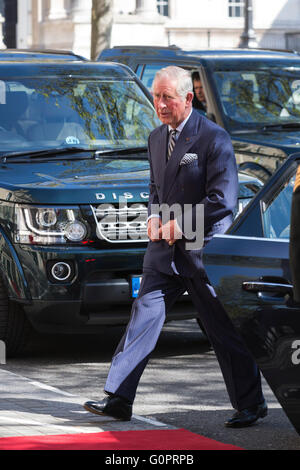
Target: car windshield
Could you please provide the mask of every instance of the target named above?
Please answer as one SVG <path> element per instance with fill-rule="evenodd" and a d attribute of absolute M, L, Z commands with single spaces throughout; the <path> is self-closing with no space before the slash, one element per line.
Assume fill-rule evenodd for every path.
<path fill-rule="evenodd" d="M 0 80 L 0 128 L 1 154 L 6 154 L 10 152 L 27 152 L 54 148 L 75 147 L 97 150 L 140 148 L 147 147 L 149 132 L 159 124 L 153 106 L 134 80 L 109 80 L 105 79 L 74 77 L 66 76 L 45 76 L 38 78 L 24 78 Z"/>
<path fill-rule="evenodd" d="M 277 67 L 271 67 L 255 68 L 250 65 L 247 69 L 237 70 L 218 70 L 214 72 L 214 77 L 221 102 L 227 126 L 231 131 L 253 128 L 262 128 L 263 126 L 274 125 L 300 124 L 300 68 L 299 61 L 296 65 Z"/>

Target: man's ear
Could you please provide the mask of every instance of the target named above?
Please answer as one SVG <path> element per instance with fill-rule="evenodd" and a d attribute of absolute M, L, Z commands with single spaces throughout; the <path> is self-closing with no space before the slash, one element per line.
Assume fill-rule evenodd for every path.
<path fill-rule="evenodd" d="M 194 94 L 193 92 L 188 92 L 186 96 L 186 102 L 187 104 L 191 104 L 193 100 Z"/>

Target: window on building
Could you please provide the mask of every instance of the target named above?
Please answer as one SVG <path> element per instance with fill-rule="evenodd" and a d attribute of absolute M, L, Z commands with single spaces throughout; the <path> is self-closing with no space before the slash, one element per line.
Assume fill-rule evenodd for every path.
<path fill-rule="evenodd" d="M 160 14 L 164 16 L 169 16 L 169 0 L 157 0 L 157 9 Z"/>
<path fill-rule="evenodd" d="M 244 1 L 242 0 L 228 0 L 228 9 L 229 17 L 243 17 L 244 15 Z"/>

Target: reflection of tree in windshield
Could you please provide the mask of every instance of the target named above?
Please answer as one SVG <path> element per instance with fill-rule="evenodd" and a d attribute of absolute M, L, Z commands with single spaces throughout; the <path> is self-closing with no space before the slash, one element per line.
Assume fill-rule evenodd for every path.
<path fill-rule="evenodd" d="M 72 118 L 77 120 L 91 140 L 104 139 L 114 141 L 127 139 L 142 140 L 146 142 L 150 131 L 152 130 L 151 123 L 154 127 L 153 111 L 151 107 L 144 98 L 143 100 L 136 94 L 137 88 L 133 82 L 119 82 L 81 81 L 75 84 L 73 80 L 66 83 L 66 79 L 63 78 L 54 84 L 52 80 L 45 81 L 39 89 L 38 92 L 47 98 L 56 97 L 56 104 L 58 113 L 63 112 L 67 118 L 71 108 L 75 113 Z M 143 119 L 140 118 L 142 113 Z"/>
<path fill-rule="evenodd" d="M 65 142 L 71 144 L 85 144 L 110 146 L 146 146 L 149 134 L 153 128 L 157 126 L 156 116 L 153 108 L 134 81 L 87 79 L 65 76 L 57 77 L 43 77 L 43 79 L 25 79 L 21 82 L 14 82 L 14 88 L 20 88 L 27 93 L 28 101 L 28 109 L 21 124 L 26 127 L 28 140 L 33 141 L 51 140 L 58 140 L 58 144 Z M 28 118 L 30 114 L 30 122 L 25 122 Z"/>
<path fill-rule="evenodd" d="M 217 85 L 224 111 L 230 120 L 245 123 L 279 123 L 293 120 L 294 117 L 299 118 L 300 114 L 300 94 L 299 90 L 300 80 L 300 73 L 294 70 L 288 70 L 268 69 L 270 70 L 242 71 L 231 71 L 215 72 L 215 76 Z"/>
<path fill-rule="evenodd" d="M 297 109 L 292 103 L 292 92 L 291 85 L 293 81 L 293 77 L 278 77 L 277 74 L 271 74 L 266 75 L 258 76 L 258 82 L 261 104 L 266 107 L 266 109 L 276 117 L 281 116 L 284 110 L 288 108 L 288 112 L 291 112 L 293 107 L 293 115 L 298 116 L 300 115 L 300 109 Z"/>

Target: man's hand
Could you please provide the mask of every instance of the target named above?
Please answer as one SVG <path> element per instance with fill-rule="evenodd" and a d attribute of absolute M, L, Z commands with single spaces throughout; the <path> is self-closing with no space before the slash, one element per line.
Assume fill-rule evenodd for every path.
<path fill-rule="evenodd" d="M 177 241 L 175 240 L 181 239 L 183 234 L 182 233 L 178 225 L 176 220 L 170 220 L 165 224 L 161 226 L 160 230 L 161 234 L 161 238 L 163 239 L 171 246 Z"/>
<path fill-rule="evenodd" d="M 161 228 L 162 224 L 161 218 L 159 216 L 152 217 L 148 220 L 147 227 L 147 234 L 149 238 L 152 242 L 156 242 L 162 239 L 162 236 L 160 228 Z"/>
<path fill-rule="evenodd" d="M 175 240 L 181 239 L 183 235 L 176 221 L 177 220 L 169 220 L 166 224 L 162 225 L 161 217 L 153 217 L 148 220 L 147 228 L 147 232 L 149 239 L 153 242 L 159 241 L 163 239 L 171 246 L 177 241 Z"/>

